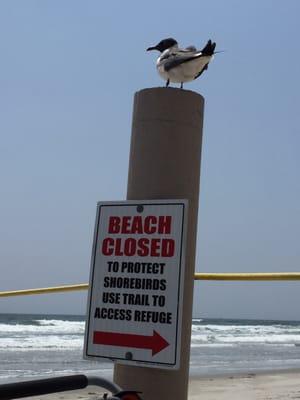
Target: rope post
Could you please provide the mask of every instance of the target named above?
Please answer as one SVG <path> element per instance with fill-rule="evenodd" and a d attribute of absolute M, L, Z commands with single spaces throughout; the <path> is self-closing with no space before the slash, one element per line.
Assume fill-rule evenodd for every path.
<path fill-rule="evenodd" d="M 136 200 L 165 199 L 188 199 L 189 203 L 188 216 L 188 224 L 185 271 L 181 351 L 181 362 L 179 370 L 172 370 L 115 364 L 114 379 L 122 388 L 141 391 L 143 400 L 155 400 L 160 399 L 169 400 L 178 399 L 183 400 L 187 399 L 192 313 L 194 275 L 199 188 L 204 100 L 202 96 L 194 92 L 172 88 L 153 88 L 141 90 L 135 94 L 134 105 L 128 180 L 127 199 Z"/>

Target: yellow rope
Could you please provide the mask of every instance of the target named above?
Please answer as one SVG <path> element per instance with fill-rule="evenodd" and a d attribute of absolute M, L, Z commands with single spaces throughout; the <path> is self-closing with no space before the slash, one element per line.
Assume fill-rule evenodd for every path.
<path fill-rule="evenodd" d="M 196 273 L 194 277 L 195 280 L 206 280 L 239 281 L 291 281 L 300 280 L 300 272 L 285 272 L 287 273 L 278 272 L 276 273 Z"/>
<path fill-rule="evenodd" d="M 9 291 L 4 291 L 0 292 L 0 297 L 19 296 L 24 295 L 43 294 L 50 293 L 65 292 L 72 291 L 87 290 L 89 285 L 87 284 L 76 284 L 74 285 L 68 285 L 53 287 L 42 288 L 32 289 L 28 289 Z"/>
<path fill-rule="evenodd" d="M 277 273 L 195 273 L 194 278 L 196 280 L 209 280 L 232 281 L 293 281 L 300 280 L 300 272 L 287 272 L 285 273 L 279 272 Z M 89 286 L 86 282 L 85 284 L 77 284 L 43 288 L 31 289 L 27 289 L 8 291 L 4 291 L 0 292 L 0 297 L 20 296 L 25 295 L 43 294 L 74 291 L 87 290 Z"/>

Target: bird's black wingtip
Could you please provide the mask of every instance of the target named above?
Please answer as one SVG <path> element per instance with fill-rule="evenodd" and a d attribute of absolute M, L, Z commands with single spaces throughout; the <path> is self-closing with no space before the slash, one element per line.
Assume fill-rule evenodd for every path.
<path fill-rule="evenodd" d="M 201 51 L 203 55 L 212 56 L 214 53 L 216 46 L 216 42 L 212 42 L 212 41 L 210 38 L 207 43 L 203 49 Z"/>

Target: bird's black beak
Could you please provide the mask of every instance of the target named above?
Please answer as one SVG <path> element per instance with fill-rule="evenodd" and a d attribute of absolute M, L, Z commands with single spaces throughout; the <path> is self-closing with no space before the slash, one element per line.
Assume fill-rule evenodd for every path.
<path fill-rule="evenodd" d="M 158 50 L 157 47 L 158 46 L 155 46 L 147 48 L 146 52 L 147 51 Z"/>

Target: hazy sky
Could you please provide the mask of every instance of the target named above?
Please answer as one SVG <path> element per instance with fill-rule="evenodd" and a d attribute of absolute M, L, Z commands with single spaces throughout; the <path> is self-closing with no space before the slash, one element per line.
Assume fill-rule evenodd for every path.
<path fill-rule="evenodd" d="M 300 2 L 296 0 L 216 1 L 133 1 L 1 0 L 0 5 L 0 187 L 1 192 L 0 223 L 0 290 L 40 287 L 88 281 L 94 222 L 97 200 L 125 200 L 126 190 L 133 93 L 143 88 L 164 85 L 155 68 L 156 54 L 144 51 L 164 37 L 174 36 L 183 47 L 192 44 L 202 47 L 210 37 L 217 42 L 217 49 L 227 51 L 218 55 L 202 77 L 185 87 L 202 94 L 206 98 L 196 270 L 205 272 L 258 271 L 300 271 L 300 39 Z M 300 319 L 300 282 L 240 283 L 195 282 L 194 316 Z M 0 299 L 0 312 L 85 313 L 85 293 Z"/>

